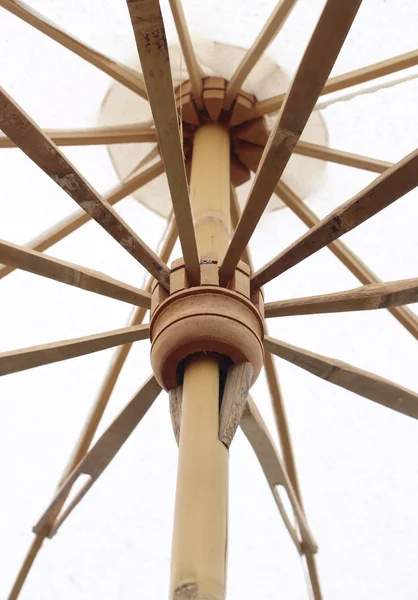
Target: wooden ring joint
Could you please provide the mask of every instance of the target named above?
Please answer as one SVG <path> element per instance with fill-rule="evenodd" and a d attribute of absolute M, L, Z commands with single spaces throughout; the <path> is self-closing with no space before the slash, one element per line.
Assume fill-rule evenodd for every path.
<path fill-rule="evenodd" d="M 206 253 L 201 255 L 201 286 L 189 287 L 183 259 L 173 261 L 170 278 L 170 294 L 157 282 L 153 285 L 151 311 L 150 336 L 152 344 L 151 351 L 151 363 L 157 381 L 166 390 L 172 389 L 181 383 L 178 368 L 184 359 L 193 354 L 203 352 L 213 352 L 228 356 L 234 364 L 250 362 L 254 371 L 252 384 L 259 375 L 264 359 L 263 339 L 264 335 L 263 310 L 263 298 L 260 289 L 250 296 L 249 269 L 244 262 L 239 263 L 228 288 L 219 287 L 217 255 L 211 253 Z"/>

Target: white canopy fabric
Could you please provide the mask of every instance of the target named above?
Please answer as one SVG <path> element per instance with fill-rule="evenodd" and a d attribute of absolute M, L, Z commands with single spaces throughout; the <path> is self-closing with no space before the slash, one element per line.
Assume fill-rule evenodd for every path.
<path fill-rule="evenodd" d="M 130 124 L 137 122 L 148 124 L 153 121 L 149 103 L 118 82 L 114 82 L 105 97 L 100 112 L 100 120 L 103 125 Z M 198 62 L 206 76 L 215 75 L 223 77 L 229 81 L 246 53 L 246 49 L 228 44 L 199 38 L 194 41 L 194 48 Z M 244 83 L 242 89 L 249 93 L 255 94 L 258 100 L 264 100 L 277 94 L 286 92 L 290 82 L 289 76 L 272 58 L 262 57 L 257 63 Z M 324 161 L 314 160 L 295 154 L 291 158 L 282 179 L 299 197 L 305 198 L 321 185 L 324 168 Z M 122 179 L 130 175 L 156 144 L 120 144 L 108 146 L 108 150 L 117 174 Z M 146 190 L 139 189 L 132 196 L 159 214 L 167 218 L 172 210 L 172 206 L 165 173 L 148 185 Z M 328 137 L 321 111 L 314 111 L 308 121 L 302 135 L 303 141 L 319 144 L 327 144 Z M 178 44 L 170 44 L 170 49 L 173 83 L 176 88 L 188 79 L 186 67 Z M 250 190 L 253 176 L 249 181 L 240 186 L 239 194 L 243 204 Z M 274 210 L 283 206 L 282 201 L 274 194 L 268 205 L 268 210 Z M 137 52 L 134 57 L 128 62 L 129 66 L 140 68 Z M 267 125 L 271 130 L 276 114 L 265 116 Z M 154 162 L 160 158 L 158 154 Z M 300 177 L 302 171 L 304 176 Z"/>
<path fill-rule="evenodd" d="M 316 378 L 283 361 L 277 360 L 308 520 L 319 546 L 318 567 L 324 599 L 353 600 L 416 600 L 418 587 L 418 422 Z M 21 599 L 151 599 L 167 597 L 176 472 L 177 447 L 172 432 L 166 395 L 162 393 L 133 435 L 52 541 L 46 541 L 23 589 Z M 32 537 L 31 528 L 49 501 L 114 354 L 111 350 L 4 377 L 0 380 L 1 573 L 0 597 L 6 597 Z M 256 459 L 241 431 L 231 445 L 228 599 L 308 599 L 302 562 L 281 520 Z M 100 122 L 100 108 L 111 79 L 0 7 L 0 83 L 41 126 L 51 128 L 93 127 Z M 132 310 L 126 304 L 20 271 L 0 281 L 0 351 L 124 327 Z M 416 341 L 386 310 L 270 319 L 270 335 L 323 354 L 344 360 L 413 389 L 418 389 Z M 393 81 L 418 74 L 415 68 L 350 91 L 362 92 L 385 82 L 386 88 L 334 102 L 346 94 L 340 92 L 321 100 L 330 147 L 395 162 L 418 146 L 418 77 L 392 86 Z M 76 209 L 75 204 L 18 149 L 0 149 L 0 238 L 24 245 Z M 418 193 L 416 189 L 347 235 L 343 239 L 384 282 L 418 276 Z M 364 0 L 332 75 L 337 75 L 417 48 L 418 8 L 415 1 Z M 94 48 L 122 62 L 135 56 L 135 45 L 125 1 L 111 0 L 67 3 L 50 0 L 31 0 L 31 6 Z M 274 0 L 255 2 L 182 0 L 192 37 L 249 48 L 275 5 Z M 95 223 L 90 222 L 47 253 L 80 264 L 142 288 L 146 271 Z M 326 248 L 266 286 L 266 301 L 351 289 L 359 283 Z M 300 0 L 267 55 L 292 76 L 323 6 L 324 0 Z M 322 217 L 374 179 L 376 174 L 328 163 L 319 184 L 306 203 Z M 257 268 L 307 230 L 288 209 L 265 213 L 250 246 Z M 97 434 L 101 433 L 150 374 L 148 341 L 135 343 Z M 104 193 L 119 181 L 105 146 L 62 149 L 96 189 Z M 156 250 L 167 221 L 129 197 L 116 206 L 119 213 Z M 276 441 L 278 436 L 263 374 L 251 392 Z M 175 32 L 167 2 L 161 2 L 170 43 L 176 43 Z"/>

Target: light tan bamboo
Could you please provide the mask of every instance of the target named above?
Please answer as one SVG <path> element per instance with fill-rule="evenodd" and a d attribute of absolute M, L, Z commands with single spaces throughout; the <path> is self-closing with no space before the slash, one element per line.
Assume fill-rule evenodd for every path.
<path fill-rule="evenodd" d="M 208 354 L 204 356 L 196 356 L 187 363 L 184 376 L 180 442 L 171 566 L 170 600 L 224 600 L 225 594 L 228 503 L 228 449 L 218 440 L 219 417 L 218 409 L 219 379 L 219 366 L 217 356 Z M 194 143 L 191 178 L 191 199 L 199 252 L 216 252 L 222 257 L 226 250 L 229 239 L 230 183 L 229 174 L 229 134 L 218 124 L 206 124 L 197 131 Z"/>
<path fill-rule="evenodd" d="M 209 124 L 201 127 L 196 133 L 194 140 L 190 189 L 190 194 L 199 255 L 203 252 L 213 252 L 218 254 L 219 261 L 222 260 L 229 242 L 230 232 L 230 213 L 229 202 L 230 194 L 229 137 L 227 131 L 219 124 Z"/>

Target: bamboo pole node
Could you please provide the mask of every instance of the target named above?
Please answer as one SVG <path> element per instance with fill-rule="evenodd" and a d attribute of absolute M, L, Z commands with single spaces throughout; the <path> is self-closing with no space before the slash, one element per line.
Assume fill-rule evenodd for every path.
<path fill-rule="evenodd" d="M 251 385 L 257 379 L 264 360 L 263 338 L 264 334 L 262 291 L 258 290 L 251 294 L 249 283 L 250 271 L 248 265 L 240 261 L 227 288 L 219 286 L 218 267 L 218 259 L 216 253 L 208 252 L 200 255 L 201 285 L 193 287 L 189 285 L 183 258 L 173 261 L 170 274 L 170 292 L 166 291 L 159 283 L 155 282 L 152 290 L 150 336 L 152 344 L 151 351 L 152 368 L 157 380 L 164 389 L 171 390 L 182 383 L 182 369 L 185 359 L 194 354 L 211 352 L 228 357 L 233 364 L 249 363 L 252 371 Z"/>

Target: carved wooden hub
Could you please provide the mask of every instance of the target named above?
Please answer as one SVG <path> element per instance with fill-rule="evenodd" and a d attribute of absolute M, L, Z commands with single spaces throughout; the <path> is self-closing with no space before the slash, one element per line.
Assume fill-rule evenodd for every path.
<path fill-rule="evenodd" d="M 262 366 L 264 357 L 263 342 L 264 332 L 263 317 L 264 309 L 262 292 L 258 290 L 251 294 L 249 277 L 250 269 L 243 261 L 239 262 L 228 288 L 219 287 L 218 264 L 217 254 L 212 253 L 202 253 L 200 263 L 201 286 L 191 287 L 188 282 L 183 258 L 173 261 L 170 276 L 170 293 L 156 281 L 153 287 L 151 306 L 150 338 L 152 342 L 151 359 L 154 374 L 161 386 L 169 390 L 181 383 L 178 369 L 183 360 L 192 354 L 203 352 L 214 352 L 229 357 L 234 363 L 249 362 L 253 368 L 253 383 L 258 376 Z"/>
<path fill-rule="evenodd" d="M 210 122 L 218 122 L 224 124 L 230 129 L 231 145 L 231 180 L 236 188 L 250 179 L 250 171 L 256 171 L 269 135 L 265 117 L 256 117 L 254 108 L 257 97 L 240 90 L 237 94 L 229 109 L 225 110 L 225 92 L 227 83 L 224 78 L 211 76 L 203 79 L 203 108 L 199 109 L 193 97 L 191 84 L 188 80 L 176 89 L 176 104 L 183 128 L 183 145 L 187 174 L 190 179 L 190 172 L 194 133 L 202 124 Z"/>

